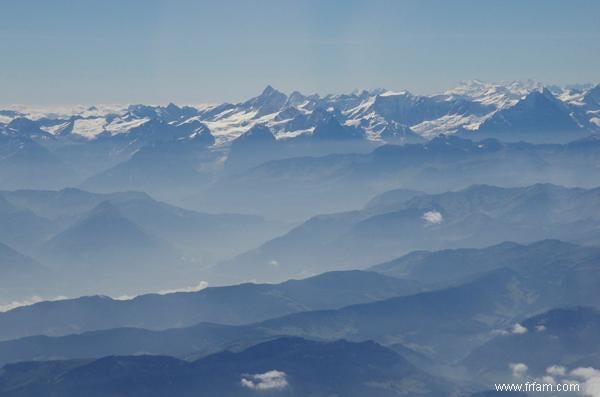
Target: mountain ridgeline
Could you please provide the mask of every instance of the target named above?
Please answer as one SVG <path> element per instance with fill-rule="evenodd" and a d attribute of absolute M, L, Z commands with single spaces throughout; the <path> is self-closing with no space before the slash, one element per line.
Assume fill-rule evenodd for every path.
<path fill-rule="evenodd" d="M 600 109 L 597 99 L 598 86 L 574 89 L 547 87 L 531 82 L 496 84 L 474 81 L 438 95 L 422 96 L 406 92 L 376 90 L 337 95 L 306 95 L 296 92 L 287 95 L 269 86 L 259 95 L 246 101 L 196 107 L 170 104 L 166 106 L 134 105 L 119 108 L 98 106 L 59 113 L 30 111 L 26 108 L 0 110 L 0 182 L 3 189 L 60 189 L 68 185 L 94 191 L 111 192 L 129 190 L 145 191 L 160 199 L 200 210 L 215 212 L 245 212 L 282 217 L 297 214 L 293 219 L 332 211 L 341 198 L 346 198 L 348 210 L 372 196 L 401 184 L 414 190 L 430 190 L 432 186 L 461 187 L 475 183 L 499 183 L 509 180 L 519 183 L 544 182 L 563 183 L 574 178 L 575 168 L 589 166 L 590 162 L 562 146 L 555 146 L 556 157 L 544 147 L 503 146 L 508 142 L 525 141 L 535 144 L 566 144 L 600 132 L 597 115 Z M 435 146 L 427 143 L 433 139 L 450 135 L 476 141 L 493 139 L 481 147 L 476 144 L 458 159 L 450 153 L 430 153 Z M 302 157 L 301 162 L 273 164 L 278 173 L 285 172 L 289 177 L 284 190 L 262 185 L 277 182 L 263 173 L 271 170 L 251 171 L 262 164 Z M 342 176 L 356 179 L 354 186 L 369 180 L 366 188 L 359 189 L 346 182 L 327 189 L 317 182 L 326 179 L 338 180 Z M 457 165 L 440 173 L 437 164 L 441 158 Z M 595 185 L 599 182 L 589 174 L 578 173 L 583 183 Z M 314 160 L 310 158 L 344 153 L 349 156 Z M 465 152 L 465 143 L 455 142 L 457 153 Z M 409 145 L 408 153 L 396 152 L 398 145 Z M 370 164 L 370 157 L 382 158 L 385 164 Z M 419 169 L 406 170 L 409 158 Z M 390 156 L 400 162 L 390 169 Z M 248 191 L 246 184 L 257 185 L 256 191 Z M 372 151 L 381 146 L 393 146 L 378 152 Z M 510 155 L 511 161 L 496 161 Z M 468 172 L 470 179 L 460 180 Z M 302 190 L 297 184 L 307 184 Z"/>
<path fill-rule="evenodd" d="M 548 184 L 537 184 L 529 187 L 503 188 L 486 185 L 475 185 L 463 190 L 434 194 L 413 193 L 396 195 L 385 194 L 382 199 L 375 198 L 363 209 L 314 217 L 280 237 L 276 238 L 213 269 L 215 273 L 239 274 L 243 277 L 251 274 L 260 275 L 265 279 L 276 280 L 328 270 L 363 267 L 370 263 L 387 261 L 416 249 L 424 250 L 466 247 L 476 248 L 507 241 L 526 243 L 546 238 L 555 238 L 583 244 L 598 244 L 597 236 L 600 189 L 567 188 Z"/>
<path fill-rule="evenodd" d="M 101 292 L 120 295 L 173 288 L 189 282 L 196 286 L 201 280 L 201 269 L 219 258 L 225 258 L 257 244 L 286 230 L 286 224 L 256 216 L 236 214 L 209 214 L 188 210 L 155 200 L 144 193 L 132 192 L 101 194 L 68 188 L 57 191 L 40 191 L 34 190 L 0 191 L 0 222 L 8 227 L 0 230 L 0 240 L 6 242 L 1 250 L 3 257 L 0 278 L 0 288 L 6 288 L 4 299 L 21 299 L 28 294 L 45 296 L 80 295 Z M 29 287 L 20 293 L 13 285 L 19 279 L 29 279 Z M 170 270 L 168 277 L 163 273 L 168 266 Z"/>
<path fill-rule="evenodd" d="M 284 93 L 268 85 L 259 95 L 241 102 L 193 106 L 139 104 L 48 109 L 10 106 L 0 110 L 0 397 L 323 396 L 376 397 L 409 396 L 438 397 L 535 396 L 527 392 L 495 392 L 493 384 L 580 384 L 580 395 L 596 396 L 600 373 L 600 132 L 600 85 L 544 86 L 531 81 L 488 83 L 474 80 L 433 96 L 379 89 L 329 95 Z"/>

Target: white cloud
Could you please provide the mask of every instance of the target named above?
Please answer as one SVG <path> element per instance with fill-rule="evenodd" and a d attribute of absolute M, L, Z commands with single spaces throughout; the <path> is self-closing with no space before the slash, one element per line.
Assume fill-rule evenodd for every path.
<path fill-rule="evenodd" d="M 443 222 L 443 217 L 441 213 L 437 211 L 427 211 L 422 215 L 422 219 L 424 219 L 427 223 L 432 224 L 439 224 Z"/>
<path fill-rule="evenodd" d="M 555 379 L 551 376 L 543 376 L 541 379 L 541 383 L 546 384 L 550 384 L 555 385 L 556 383 Z"/>
<path fill-rule="evenodd" d="M 547 331 L 546 330 L 546 326 L 544 325 L 538 325 L 534 328 L 536 328 L 536 331 L 541 332 Z"/>
<path fill-rule="evenodd" d="M 566 373 L 566 369 L 564 366 L 554 365 L 547 368 L 546 371 L 549 375 L 556 376 L 564 376 Z"/>
<path fill-rule="evenodd" d="M 570 375 L 584 382 L 579 384 L 582 386 L 580 391 L 582 395 L 590 397 L 600 397 L 600 370 L 590 367 L 582 367 L 574 369 L 570 373 Z"/>
<path fill-rule="evenodd" d="M 520 334 L 524 334 L 528 332 L 528 329 L 522 325 L 518 323 L 517 323 L 515 324 L 514 324 L 511 330 L 511 333 L 519 335 Z"/>
<path fill-rule="evenodd" d="M 241 380 L 241 385 L 247 388 L 257 390 L 267 390 L 282 389 L 288 387 L 287 377 L 286 373 L 281 371 L 276 370 L 272 370 L 261 374 L 248 375 L 244 375 Z"/>
<path fill-rule="evenodd" d="M 553 365 L 547 368 L 544 375 L 536 377 L 529 376 L 527 364 L 522 363 L 511 363 L 509 366 L 512 372 L 513 377 L 520 378 L 521 383 L 526 380 L 530 382 L 534 381 L 540 384 L 562 385 L 563 389 L 567 385 L 574 385 L 571 389 L 572 393 L 567 394 L 572 395 L 576 394 L 585 397 L 600 397 L 600 369 L 589 367 L 580 367 L 569 371 L 566 367 L 559 365 Z"/>
<path fill-rule="evenodd" d="M 280 265 L 278 261 L 276 260 L 271 260 L 270 262 L 269 260 L 269 265 L 275 267 L 279 267 Z"/>
<path fill-rule="evenodd" d="M 526 364 L 522 363 L 511 363 L 510 362 L 509 367 L 511 369 L 513 377 L 520 377 L 518 378 L 525 376 L 528 370 L 528 366 Z"/>

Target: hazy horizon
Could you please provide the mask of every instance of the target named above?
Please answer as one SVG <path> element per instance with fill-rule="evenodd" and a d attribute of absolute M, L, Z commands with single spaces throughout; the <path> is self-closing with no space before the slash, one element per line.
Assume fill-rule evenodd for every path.
<path fill-rule="evenodd" d="M 593 87 L 600 83 L 595 81 L 586 81 L 558 84 L 550 81 L 546 82 L 542 81 L 538 81 L 530 78 L 515 80 L 488 80 L 473 78 L 474 79 L 462 80 L 447 87 L 441 87 L 437 90 L 426 92 L 415 91 L 400 87 L 396 88 L 384 87 L 360 87 L 344 91 L 330 92 L 311 92 L 297 88 L 289 90 L 283 90 L 278 87 L 268 83 L 254 92 L 245 97 L 236 99 L 226 99 L 222 101 L 206 101 L 184 102 L 166 99 L 162 101 L 153 102 L 149 101 L 117 102 L 84 102 L 41 104 L 33 102 L 29 103 L 19 103 L 15 102 L 11 103 L 0 103 L 0 107 L 7 109 L 20 109 L 18 108 L 46 111 L 53 111 L 66 110 L 71 108 L 99 106 L 116 107 L 140 104 L 155 106 L 165 106 L 171 103 L 180 106 L 195 106 L 200 107 L 204 106 L 217 105 L 223 103 L 239 103 L 260 95 L 265 88 L 269 86 L 289 96 L 292 93 L 297 91 L 304 95 L 317 95 L 322 98 L 331 95 L 339 95 L 360 93 L 365 90 L 371 92 L 379 90 L 384 90 L 390 92 L 400 92 L 407 91 L 413 95 L 422 96 L 430 96 L 442 94 L 469 82 L 478 81 L 487 84 L 496 84 L 501 85 L 516 82 L 531 82 L 546 87 L 559 87 L 564 89 L 577 88 L 583 89 Z"/>
<path fill-rule="evenodd" d="M 285 92 L 299 90 L 305 93 L 339 93 L 365 88 L 406 89 L 417 94 L 430 94 L 450 88 L 465 80 L 505 81 L 529 79 L 559 85 L 581 82 L 598 82 L 597 66 L 600 60 L 600 3 L 586 2 L 528 1 L 481 2 L 462 0 L 450 3 L 430 0 L 393 2 L 383 1 L 279 2 L 265 1 L 253 4 L 233 0 L 219 3 L 181 1 L 174 4 L 159 0 L 141 2 L 89 1 L 73 4 L 64 0 L 50 3 L 33 0 L 5 4 L 1 31 L 0 51 L 4 59 L 0 80 L 3 87 L 0 104 L 62 105 L 106 103 L 202 103 L 235 102 L 253 96 L 268 84 Z"/>
<path fill-rule="evenodd" d="M 22 0 L 5 3 L 0 18 L 0 368 L 0 397 L 148 397 L 247 396 L 316 397 L 471 397 L 561 395 L 600 397 L 600 52 L 600 1 L 566 0 L 77 0 Z"/>

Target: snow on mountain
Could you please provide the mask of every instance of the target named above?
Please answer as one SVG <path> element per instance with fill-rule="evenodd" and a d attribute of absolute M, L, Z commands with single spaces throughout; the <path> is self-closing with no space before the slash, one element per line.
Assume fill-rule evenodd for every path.
<path fill-rule="evenodd" d="M 126 132 L 136 127 L 138 127 L 151 120 L 149 118 L 133 119 L 128 120 L 120 118 L 117 118 L 108 123 L 103 126 L 103 130 L 113 135 Z"/>
<path fill-rule="evenodd" d="M 481 124 L 487 117 L 485 116 L 480 117 L 471 115 L 452 114 L 443 116 L 437 119 L 425 121 L 416 125 L 410 127 L 412 131 L 428 139 L 431 139 L 441 134 L 455 131 L 463 127 L 465 130 L 474 131 L 478 129 Z"/>
<path fill-rule="evenodd" d="M 493 124 L 501 129 L 512 127 L 523 119 L 528 129 L 547 128 L 552 119 L 559 118 L 563 126 L 575 124 L 593 132 L 600 128 L 600 85 L 563 88 L 553 86 L 548 89 L 532 80 L 492 83 L 472 79 L 439 95 L 423 96 L 413 94 L 407 91 L 371 90 L 356 91 L 348 94 L 308 95 L 295 91 L 287 95 L 268 85 L 259 95 L 244 102 L 180 107 L 171 103 L 165 106 L 143 105 L 109 105 L 44 108 L 15 105 L 0 110 L 0 131 L 16 119 L 26 119 L 33 122 L 28 124 L 21 121 L 21 126 L 11 131 L 57 139 L 70 136 L 84 140 L 107 139 L 138 130 L 154 120 L 162 122 L 149 129 L 155 138 L 161 133 L 155 129 L 165 128 L 165 134 L 171 136 L 167 126 L 181 126 L 193 122 L 201 123 L 214 136 L 216 147 L 226 146 L 256 125 L 264 125 L 270 129 L 277 140 L 287 140 L 315 134 L 315 128 L 326 120 L 334 119 L 342 126 L 346 126 L 345 133 L 379 142 L 404 143 L 424 138 L 430 139 L 438 135 L 466 131 L 477 132 L 481 126 Z M 538 102 L 530 106 L 522 101 L 534 92 L 547 93 L 552 96 L 555 105 L 547 105 L 547 113 L 541 111 Z M 506 123 L 506 115 L 510 115 L 511 123 Z M 560 116 L 552 114 L 560 108 Z M 331 134 L 340 139 L 342 133 Z M 186 130 L 191 138 L 194 132 Z"/>
<path fill-rule="evenodd" d="M 245 102 L 240 106 L 242 107 L 256 110 L 255 118 L 257 118 L 275 113 L 282 109 L 287 100 L 287 96 L 281 92 L 268 85 L 260 95 Z"/>
<path fill-rule="evenodd" d="M 329 115 L 328 117 L 317 124 L 313 132 L 312 136 L 321 140 L 331 141 L 353 139 L 361 139 L 365 138 L 365 134 L 360 128 L 353 126 L 343 125 L 338 122 L 333 115 Z"/>
<path fill-rule="evenodd" d="M 253 125 L 258 122 L 254 119 L 258 112 L 256 111 L 236 111 L 236 109 L 231 109 L 218 114 L 214 117 L 204 122 L 208 127 L 215 138 L 216 138 L 218 145 L 232 140 L 238 137 L 250 129 Z"/>
<path fill-rule="evenodd" d="M 92 106 L 79 105 L 71 106 L 51 106 L 43 107 L 39 106 L 13 105 L 4 106 L 0 112 L 12 113 L 12 118 L 23 117 L 33 120 L 41 120 L 46 121 L 60 119 L 67 119 L 71 117 L 91 118 L 96 117 L 105 117 L 111 115 L 125 114 L 127 107 L 126 105 L 112 104 L 101 104 Z"/>
<path fill-rule="evenodd" d="M 574 106 L 585 106 L 585 101 L 584 96 L 585 98 L 586 91 L 574 90 L 564 90 L 557 96 L 562 102 L 567 103 Z"/>
<path fill-rule="evenodd" d="M 531 80 L 493 83 L 485 82 L 478 80 L 472 80 L 461 83 L 459 86 L 445 92 L 444 95 L 450 100 L 458 98 L 467 98 L 485 105 L 491 105 L 498 109 L 514 106 L 522 97 L 535 90 L 540 90 L 543 86 L 542 84 Z"/>
<path fill-rule="evenodd" d="M 104 118 L 94 118 L 90 119 L 81 119 L 75 120 L 74 125 L 72 131 L 73 134 L 79 135 L 87 139 L 91 139 L 103 132 L 106 121 Z"/>
<path fill-rule="evenodd" d="M 534 90 L 517 102 L 514 106 L 498 110 L 493 116 L 489 118 L 478 128 L 477 133 L 482 137 L 498 137 L 510 140 L 524 140 L 535 143 L 569 141 L 582 137 L 581 134 L 589 134 L 586 128 L 590 121 L 581 119 L 581 112 L 577 113 L 572 106 L 563 102 L 558 98 L 547 88 L 539 90 Z"/>

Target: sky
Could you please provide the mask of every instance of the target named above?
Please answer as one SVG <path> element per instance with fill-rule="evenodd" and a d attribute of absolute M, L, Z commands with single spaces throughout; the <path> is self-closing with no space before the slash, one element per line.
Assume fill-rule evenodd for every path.
<path fill-rule="evenodd" d="M 339 93 L 366 88 L 407 89 L 420 95 L 440 92 L 463 81 L 475 78 L 490 81 L 533 79 L 549 84 L 600 83 L 600 1 L 588 0 L 310 0 L 212 0 L 20 0 L 3 2 L 0 17 L 0 104 L 59 105 L 106 103 L 174 103 L 191 104 L 237 101 L 256 95 L 267 83 L 285 92 L 296 90 L 306 93 Z"/>

